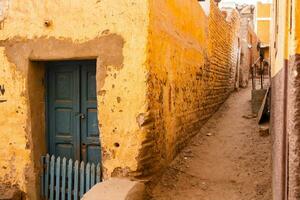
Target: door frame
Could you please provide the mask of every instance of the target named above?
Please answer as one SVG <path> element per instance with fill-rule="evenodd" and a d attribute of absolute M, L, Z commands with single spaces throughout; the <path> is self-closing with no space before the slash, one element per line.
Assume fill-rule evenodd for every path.
<path fill-rule="evenodd" d="M 38 199 L 40 191 L 39 182 L 39 175 L 42 168 L 40 160 L 41 156 L 45 155 L 47 147 L 46 142 L 45 107 L 45 62 L 49 61 L 68 60 L 96 60 L 96 77 L 98 90 L 101 90 L 102 84 L 105 80 L 108 66 L 113 66 L 118 69 L 123 67 L 124 61 L 124 56 L 123 52 L 125 41 L 121 35 L 111 33 L 100 35 L 94 38 L 86 38 L 81 41 L 66 37 L 40 37 L 23 39 L 15 38 L 11 40 L 3 41 L 3 46 L 5 49 L 7 61 L 15 74 L 22 79 L 21 83 L 29 88 L 23 90 L 20 97 L 24 102 L 26 109 L 23 113 L 27 119 L 22 125 L 25 141 L 24 151 L 29 152 L 30 158 L 22 168 L 34 172 L 26 174 L 27 185 L 23 184 L 24 188 L 28 193 L 29 199 Z M 101 140 L 102 155 L 107 148 Z M 101 165 L 104 165 L 108 157 L 102 156 Z M 97 95 L 98 106 L 102 97 L 101 95 Z M 109 135 L 112 133 L 106 132 L 102 132 L 102 137 L 107 134 Z M 108 173 L 102 170 L 105 177 L 109 177 Z M 99 119 L 98 127 L 100 128 L 101 120 Z"/>

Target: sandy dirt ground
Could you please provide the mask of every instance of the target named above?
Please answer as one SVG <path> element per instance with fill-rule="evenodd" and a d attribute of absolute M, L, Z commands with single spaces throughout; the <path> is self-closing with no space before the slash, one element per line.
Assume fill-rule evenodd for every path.
<path fill-rule="evenodd" d="M 151 199 L 160 200 L 271 200 L 271 140 L 270 136 L 260 136 L 257 123 L 251 112 L 251 89 L 247 88 L 233 93 L 214 116 L 209 120 L 199 132 L 199 134 L 193 138 L 189 144 L 178 156 L 166 170 L 153 189 L 150 193 Z"/>

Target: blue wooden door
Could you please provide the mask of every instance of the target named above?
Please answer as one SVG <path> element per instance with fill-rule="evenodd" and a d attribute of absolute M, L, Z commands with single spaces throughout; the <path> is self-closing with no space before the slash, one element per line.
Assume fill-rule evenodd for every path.
<path fill-rule="evenodd" d="M 61 62 L 51 62 L 47 63 L 48 81 L 47 85 L 48 89 L 47 100 L 48 105 L 47 106 L 48 147 L 49 153 L 58 156 L 69 158 L 76 160 L 82 160 L 95 163 L 100 162 L 100 148 L 97 113 L 96 86 L 96 63 L 93 61 L 65 61 Z"/>
<path fill-rule="evenodd" d="M 100 162 L 100 156 L 99 152 L 101 151 L 99 141 L 98 123 L 97 110 L 96 87 L 96 73 L 95 62 L 85 62 L 81 67 L 81 114 L 82 112 L 81 121 L 81 154 L 82 160 L 90 162 L 96 163 Z"/>

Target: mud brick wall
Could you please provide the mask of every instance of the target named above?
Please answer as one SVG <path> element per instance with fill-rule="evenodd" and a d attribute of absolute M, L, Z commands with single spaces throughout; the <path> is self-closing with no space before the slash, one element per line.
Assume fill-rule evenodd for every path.
<path fill-rule="evenodd" d="M 213 78 L 212 80 L 205 80 L 212 86 L 208 89 L 210 90 L 207 102 L 210 104 L 216 104 L 217 106 L 224 102 L 232 90 L 234 86 L 236 79 L 237 64 L 238 54 L 238 45 L 239 23 L 239 18 L 234 14 L 238 14 L 234 12 L 230 23 L 224 20 L 222 15 L 218 8 L 212 3 L 209 19 L 209 26 L 208 35 L 210 56 L 209 59 L 210 68 L 209 72 Z M 211 94 L 212 92 L 212 96 L 209 96 Z M 213 112 L 215 109 L 212 109 Z"/>
<path fill-rule="evenodd" d="M 166 164 L 173 159 L 191 137 L 198 133 L 201 127 L 207 120 L 219 107 L 223 103 L 234 88 L 235 77 L 237 62 L 238 39 L 237 38 L 239 25 L 237 14 L 233 14 L 231 22 L 227 22 L 224 18 L 221 12 L 213 2 L 211 2 L 210 14 L 207 17 L 197 1 L 188 1 L 184 0 L 168 1 L 152 0 L 150 3 L 150 20 L 148 42 L 148 63 L 149 67 L 148 86 L 148 105 L 147 122 L 141 126 L 148 130 L 147 138 L 143 144 L 140 155 L 140 171 L 144 171 L 144 175 L 150 174 L 161 166 Z"/>

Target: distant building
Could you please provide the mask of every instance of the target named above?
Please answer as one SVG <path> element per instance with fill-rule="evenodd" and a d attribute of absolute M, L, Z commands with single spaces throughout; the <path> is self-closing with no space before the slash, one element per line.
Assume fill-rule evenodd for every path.
<path fill-rule="evenodd" d="M 218 5 L 222 11 L 227 13 L 226 18 L 230 21 L 230 13 L 234 10 L 238 10 L 240 17 L 240 21 L 239 44 L 239 65 L 238 69 L 239 71 L 238 75 L 239 85 L 236 87 L 247 87 L 250 74 L 249 75 L 251 67 L 258 57 L 257 45 L 259 41 L 257 36 L 254 31 L 254 14 L 255 6 L 246 4 L 240 5 L 233 2 L 222 2 Z"/>
<path fill-rule="evenodd" d="M 269 52 L 270 40 L 270 36 L 271 16 L 271 8 L 272 4 L 268 2 L 258 2 L 256 6 L 255 15 L 255 31 L 261 42 L 261 47 L 265 48 L 266 49 L 265 58 L 268 59 L 269 59 Z"/>
<path fill-rule="evenodd" d="M 221 1 L 219 4 L 219 8 L 223 9 L 221 10 L 228 9 L 235 9 L 237 7 L 237 3 L 233 2 L 225 2 Z"/>

